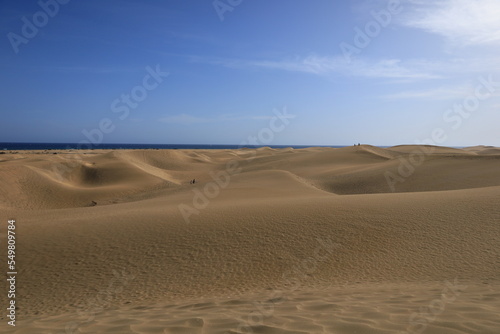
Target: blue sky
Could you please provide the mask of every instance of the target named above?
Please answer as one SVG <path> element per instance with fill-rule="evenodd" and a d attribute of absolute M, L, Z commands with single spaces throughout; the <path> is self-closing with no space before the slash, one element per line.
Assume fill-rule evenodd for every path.
<path fill-rule="evenodd" d="M 94 134 L 96 143 L 238 144 L 268 128 L 276 110 L 285 110 L 294 116 L 284 130 L 274 134 L 272 141 L 261 144 L 286 145 L 348 145 L 359 142 L 377 145 L 411 144 L 425 142 L 449 146 L 500 145 L 497 127 L 500 121 L 500 2 L 496 0 L 373 0 L 369 1 L 297 0 L 277 1 L 251 0 L 107 0 L 70 0 L 13 1 L 2 0 L 0 4 L 1 61 L 0 142 L 79 142 L 86 139 L 85 132 Z M 156 82 L 149 72 L 156 70 L 163 74 Z M 104 119 L 106 132 L 99 130 Z M 129 95 L 129 104 L 122 99 Z"/>

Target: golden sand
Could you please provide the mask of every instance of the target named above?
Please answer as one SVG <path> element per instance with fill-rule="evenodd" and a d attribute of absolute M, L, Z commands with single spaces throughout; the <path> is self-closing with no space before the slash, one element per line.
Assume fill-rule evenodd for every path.
<path fill-rule="evenodd" d="M 6 259 L 6 220 L 16 219 L 17 307 L 16 327 L 8 326 L 5 310 L 0 315 L 1 333 L 343 333 L 426 333 L 431 334 L 500 333 L 500 149 L 492 147 L 453 148 L 418 146 L 398 146 L 385 149 L 366 145 L 342 148 L 207 150 L 116 150 L 7 152 L 0 156 L 0 256 Z"/>

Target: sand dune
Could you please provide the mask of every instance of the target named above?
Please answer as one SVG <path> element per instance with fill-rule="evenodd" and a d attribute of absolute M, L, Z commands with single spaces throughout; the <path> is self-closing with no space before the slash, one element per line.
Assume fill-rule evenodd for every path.
<path fill-rule="evenodd" d="M 457 154 L 461 155 L 474 154 L 475 152 L 468 150 L 447 147 L 427 145 L 400 145 L 394 146 L 389 148 L 388 150 L 404 153 L 424 152 L 427 154 L 437 155 L 442 154 Z"/>
<path fill-rule="evenodd" d="M 500 154 L 500 149 L 495 147 L 489 146 L 477 146 L 473 147 L 470 147 L 464 148 L 465 151 L 474 152 L 478 154 L 485 155 L 496 155 Z"/>
<path fill-rule="evenodd" d="M 422 333 L 498 333 L 500 305 L 500 159 L 491 148 L 454 149 L 439 147 L 399 146 L 386 149 L 366 145 L 342 148 L 210 150 L 156 150 L 23 152 L 2 154 L 0 165 L 0 208 L 3 219 L 17 219 L 19 275 L 18 327 L 7 326 L 5 316 L 0 314 L 0 329 L 6 333 L 65 333 L 78 333 Z M 391 190 L 387 180 L 387 172 L 402 178 Z M 1 230 L 0 245 L 5 245 L 5 230 Z"/>

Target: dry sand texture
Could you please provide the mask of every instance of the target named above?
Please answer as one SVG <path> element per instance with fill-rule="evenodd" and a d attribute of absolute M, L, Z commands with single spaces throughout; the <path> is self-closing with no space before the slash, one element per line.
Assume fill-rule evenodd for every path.
<path fill-rule="evenodd" d="M 341 334 L 402 333 L 454 334 L 477 333 L 500 334 L 500 149 L 492 147 L 456 149 L 442 147 L 398 146 L 385 149 L 365 145 L 342 148 L 207 150 L 120 150 L 7 152 L 0 155 L 1 269 L 6 273 L 6 220 L 15 217 L 17 229 L 17 327 L 8 326 L 3 301 L 0 328 L 1 333 L 337 333 Z M 8 288 L 4 279 L 2 302 Z"/>

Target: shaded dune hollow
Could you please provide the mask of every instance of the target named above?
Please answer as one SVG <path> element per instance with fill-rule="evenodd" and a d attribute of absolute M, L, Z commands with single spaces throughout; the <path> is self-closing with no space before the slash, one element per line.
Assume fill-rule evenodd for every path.
<path fill-rule="evenodd" d="M 8 326 L 5 312 L 0 313 L 0 332 L 9 334 L 110 333 L 223 333 L 242 334 L 251 333 L 416 334 L 500 334 L 500 149 L 481 145 L 463 149 L 429 146 L 406 145 L 383 148 L 365 145 L 340 148 L 313 147 L 300 149 L 180 150 L 114 150 L 5 152 L 0 159 L 0 219 L 16 219 L 17 305 L 18 326 Z M 0 228 L 0 245 L 7 245 L 7 230 Z M 6 246 L 0 248 L 0 257 L 7 258 Z M 8 290 L 6 279 L 0 289 Z"/>

